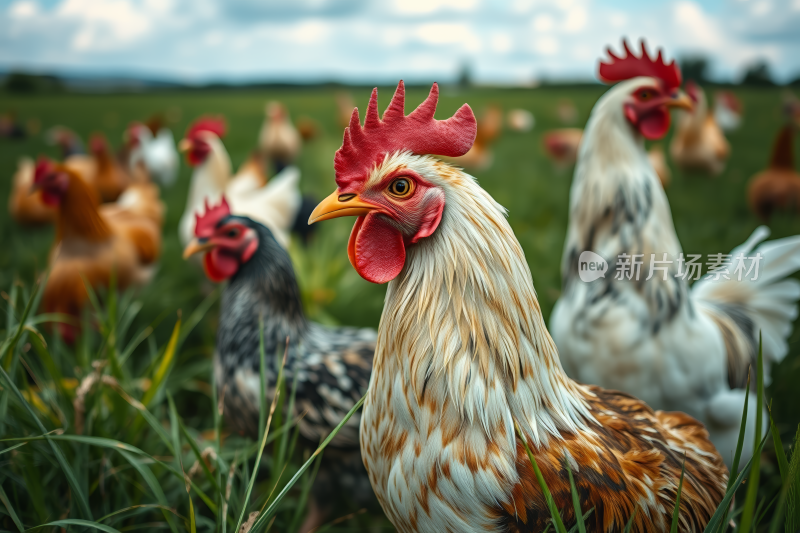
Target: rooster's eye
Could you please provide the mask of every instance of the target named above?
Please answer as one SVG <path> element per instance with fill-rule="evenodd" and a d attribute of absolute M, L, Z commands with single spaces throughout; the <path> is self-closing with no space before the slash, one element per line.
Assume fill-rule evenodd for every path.
<path fill-rule="evenodd" d="M 237 238 L 239 235 L 239 229 L 235 228 L 232 228 L 234 229 L 230 229 L 227 233 L 227 236 L 230 238 Z"/>
<path fill-rule="evenodd" d="M 638 96 L 640 100 L 646 100 L 650 99 L 653 95 L 653 92 L 647 89 L 646 89 L 639 92 Z"/>
<path fill-rule="evenodd" d="M 404 198 L 410 196 L 414 189 L 413 181 L 407 178 L 398 178 L 391 182 L 388 188 L 388 192 L 392 195 L 399 198 Z"/>

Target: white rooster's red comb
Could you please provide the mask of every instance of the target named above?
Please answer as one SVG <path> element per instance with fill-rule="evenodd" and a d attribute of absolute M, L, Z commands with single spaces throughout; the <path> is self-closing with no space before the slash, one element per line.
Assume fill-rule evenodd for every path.
<path fill-rule="evenodd" d="M 659 78 L 663 81 L 668 90 L 680 88 L 682 77 L 680 69 L 674 60 L 666 65 L 662 56 L 662 51 L 658 50 L 657 58 L 653 59 L 648 54 L 644 40 L 641 43 L 641 56 L 636 56 L 630 49 L 626 40 L 622 40 L 625 53 L 624 57 L 617 57 L 609 47 L 608 54 L 611 58 L 609 62 L 601 61 L 599 67 L 599 76 L 602 82 L 610 83 L 627 80 L 635 77 L 644 76 Z"/>
<path fill-rule="evenodd" d="M 476 137 L 477 123 L 471 108 L 465 103 L 451 118 L 444 120 L 434 119 L 439 93 L 438 84 L 434 83 L 428 96 L 413 112 L 406 116 L 404 111 L 405 95 L 404 83 L 401 79 L 390 103 L 381 119 L 378 113 L 377 88 L 373 89 L 362 128 L 357 107 L 353 111 L 349 126 L 345 129 L 343 143 L 335 155 L 334 164 L 337 184 L 341 191 L 356 183 L 363 182 L 374 165 L 380 162 L 386 154 L 400 150 L 407 150 L 420 155 L 439 155 L 455 157 L 465 154 L 471 147 Z"/>
<path fill-rule="evenodd" d="M 185 137 L 188 139 L 193 139 L 200 131 L 208 131 L 213 133 L 222 139 L 225 135 L 227 130 L 226 120 L 221 116 L 214 117 L 210 116 L 205 116 L 197 119 L 187 129 Z"/>
<path fill-rule="evenodd" d="M 205 202 L 205 212 L 203 215 L 195 214 L 196 219 L 195 232 L 195 236 L 199 238 L 207 238 L 213 235 L 216 229 L 217 224 L 223 219 L 231 214 L 226 198 L 222 196 L 220 204 L 215 206 L 210 206 L 206 197 Z"/>

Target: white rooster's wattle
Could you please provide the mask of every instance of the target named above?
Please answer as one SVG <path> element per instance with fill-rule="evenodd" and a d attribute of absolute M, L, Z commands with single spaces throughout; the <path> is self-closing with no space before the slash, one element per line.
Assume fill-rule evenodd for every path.
<path fill-rule="evenodd" d="M 756 401 L 753 393 L 744 391 L 749 365 L 755 367 L 760 331 L 763 336 L 764 372 L 768 379 L 770 363 L 782 360 L 788 350 L 786 339 L 796 316 L 800 282 L 785 277 L 800 269 L 800 236 L 761 243 L 768 235 L 766 228 L 758 228 L 746 242 L 731 252 L 730 279 L 702 279 L 691 287 L 681 274 L 687 268 L 678 261 L 683 252 L 673 224 L 669 203 L 644 149 L 644 139 L 662 138 L 669 129 L 669 108 L 687 102 L 680 90 L 680 72 L 675 65 L 632 55 L 625 47 L 629 58 L 611 64 L 626 64 L 628 69 L 600 69 L 603 81 L 620 81 L 596 103 L 583 136 L 570 196 L 570 220 L 562 263 L 563 292 L 553 311 L 550 329 L 567 373 L 576 380 L 630 393 L 658 409 L 683 411 L 705 424 L 717 449 L 730 467 L 736 446 L 746 393 L 754 396 L 749 401 L 748 431 L 741 465 L 751 456 L 755 421 Z M 606 276 L 586 283 L 580 279 L 579 257 L 583 251 L 594 251 L 610 263 Z M 617 279 L 615 267 L 621 254 L 644 254 L 639 280 Z M 735 259 L 741 252 L 745 258 L 761 254 L 757 279 L 752 272 L 738 280 Z M 662 261 L 666 252 L 668 262 L 648 280 L 651 255 Z"/>

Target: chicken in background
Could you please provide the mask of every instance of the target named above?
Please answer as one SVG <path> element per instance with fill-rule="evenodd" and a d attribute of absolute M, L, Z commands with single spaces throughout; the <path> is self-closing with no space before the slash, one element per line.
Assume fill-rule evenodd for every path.
<path fill-rule="evenodd" d="M 723 132 L 731 132 L 737 130 L 741 124 L 743 112 L 743 106 L 741 102 L 732 91 L 722 90 L 715 93 L 714 119 Z"/>
<path fill-rule="evenodd" d="M 655 144 L 647 152 L 647 156 L 650 163 L 654 169 L 658 177 L 662 187 L 666 188 L 669 184 L 671 180 L 671 171 L 667 163 L 665 153 L 661 144 Z"/>
<path fill-rule="evenodd" d="M 40 225 L 55 222 L 56 212 L 53 207 L 45 204 L 42 200 L 40 192 L 34 189 L 35 164 L 32 158 L 23 157 L 18 160 L 17 170 L 12 178 L 12 189 L 9 199 L 9 211 L 12 217 L 18 224 L 29 225 Z"/>
<path fill-rule="evenodd" d="M 768 222 L 775 211 L 790 211 L 797 212 L 800 208 L 800 174 L 796 171 L 794 161 L 794 125 L 786 124 L 781 128 L 774 144 L 770 161 L 768 167 L 754 176 L 751 180 L 748 189 L 748 198 L 751 209 L 762 221 Z"/>
<path fill-rule="evenodd" d="M 259 329 L 263 331 L 264 354 L 282 354 L 288 345 L 285 373 L 286 384 L 296 382 L 295 411 L 290 416 L 298 419 L 302 446 L 312 451 L 335 427 L 367 390 L 377 335 L 374 330 L 345 327 L 330 328 L 306 319 L 291 259 L 267 227 L 249 218 L 233 214 L 224 197 L 219 205 L 209 208 L 198 217 L 194 238 L 185 248 L 184 257 L 202 253 L 205 273 L 213 282 L 230 281 L 222 294 L 214 364 L 217 389 L 223 391 L 225 419 L 235 431 L 258 438 L 260 396 L 259 377 Z M 307 532 L 319 527 L 332 509 L 332 501 L 347 496 L 360 508 L 375 500 L 360 456 L 358 444 L 359 413 L 355 413 L 325 451 L 318 475 L 315 479 L 309 513 L 300 531 Z M 267 397 L 273 397 L 279 370 L 275 357 L 269 357 L 266 372 Z"/>
<path fill-rule="evenodd" d="M 579 114 L 578 110 L 573 101 L 566 98 L 561 98 L 556 105 L 556 115 L 560 122 L 565 125 L 572 125 L 578 122 Z"/>
<path fill-rule="evenodd" d="M 564 128 L 560 129 L 556 129 L 545 132 L 543 136 L 543 147 L 547 155 L 558 169 L 562 171 L 572 167 L 577 159 L 579 149 L 583 133 L 583 130 L 579 128 Z"/>
<path fill-rule="evenodd" d="M 383 117 L 378 118 L 377 89 L 373 91 L 363 127 L 356 109 L 334 161 L 337 189 L 316 208 L 311 221 L 357 215 L 346 252 L 361 277 L 373 283 L 388 283 L 370 384 L 362 411 L 360 436 L 362 455 L 379 502 L 399 532 L 457 531 L 464 533 L 544 531 L 552 522 L 538 476 L 544 479 L 567 528 L 577 527 L 566 464 L 572 468 L 582 508 L 595 509 L 586 522 L 588 531 L 622 531 L 630 517 L 634 531 L 668 531 L 680 481 L 686 496 L 679 501 L 682 531 L 703 531 L 724 494 L 727 478 L 725 466 L 700 423 L 681 413 L 656 412 L 627 394 L 577 383 L 564 375 L 557 351 L 544 323 L 525 255 L 506 218 L 506 212 L 470 175 L 433 157 L 466 154 L 476 136 L 476 119 L 466 103 L 450 119 L 434 120 L 439 88 L 435 83 L 428 98 L 407 117 L 404 112 L 404 87 L 401 81 Z M 520 440 L 525 439 L 538 466 L 535 470 Z"/>
<path fill-rule="evenodd" d="M 126 131 L 126 137 L 130 152 L 128 158 L 130 171 L 135 171 L 138 164 L 142 163 L 152 179 L 166 187 L 171 187 L 176 180 L 179 168 L 179 157 L 172 131 L 152 118 L 147 124 L 137 123 L 131 124 Z"/>
<path fill-rule="evenodd" d="M 227 129 L 224 119 L 220 117 L 204 117 L 197 120 L 188 128 L 184 139 L 180 141 L 179 148 L 186 153 L 188 164 L 194 168 L 185 209 L 179 224 L 179 237 L 184 246 L 193 238 L 197 215 L 202 214 L 208 202 L 214 203 L 219 202 L 223 194 L 227 197 L 233 213 L 252 218 L 268 227 L 281 245 L 287 247 L 289 242 L 289 231 L 295 222 L 301 203 L 299 188 L 300 173 L 296 167 L 290 166 L 267 182 L 263 155 L 258 151 L 244 162 L 235 176 L 231 175 L 231 161 L 222 141 Z"/>
<path fill-rule="evenodd" d="M 668 199 L 645 155 L 644 140 L 659 140 L 669 132 L 671 108 L 692 108 L 692 102 L 680 89 L 682 73 L 674 61 L 666 65 L 661 54 L 651 59 L 642 43 L 642 55 L 635 55 L 624 42 L 625 54 L 599 63 L 599 78 L 608 83 L 618 82 L 598 100 L 588 120 L 570 194 L 570 217 L 562 261 L 562 294 L 551 313 L 550 328 L 568 374 L 575 380 L 629 393 L 656 409 L 683 411 L 705 425 L 716 448 L 730 467 L 737 445 L 745 399 L 749 398 L 746 434 L 740 465 L 744 465 L 753 453 L 757 399 L 746 388 L 748 369 L 756 364 L 760 332 L 763 336 L 763 373 L 768 383 L 770 365 L 783 359 L 788 351 L 787 339 L 797 312 L 800 283 L 787 277 L 800 268 L 800 235 L 759 244 L 769 235 L 765 227 L 757 228 L 746 242 L 718 260 L 719 275 L 705 276 L 689 288 L 689 280 L 701 277 L 689 263 L 702 267 L 704 259 L 711 263 L 714 256 L 685 257 L 673 223 Z M 586 251 L 599 255 L 614 272 L 584 281 L 589 262 L 600 262 L 583 255 Z M 746 271 L 758 253 L 761 257 L 756 276 Z"/>
<path fill-rule="evenodd" d="M 503 116 L 501 108 L 495 105 L 491 105 L 486 108 L 477 122 L 477 135 L 474 143 L 468 152 L 462 156 L 455 158 L 445 159 L 457 165 L 474 170 L 485 170 L 489 168 L 493 161 L 493 155 L 492 146 L 496 141 L 502 132 L 502 128 Z"/>
<path fill-rule="evenodd" d="M 800 128 L 800 100 L 792 92 L 787 90 L 783 94 L 782 99 L 783 113 L 790 121 L 794 123 L 796 127 Z"/>
<path fill-rule="evenodd" d="M 277 101 L 269 101 L 265 108 L 265 118 L 259 134 L 258 146 L 260 151 L 274 164 L 276 174 L 288 166 L 294 163 L 302 147 L 302 138 L 292 122 L 288 111 L 282 103 Z"/>
<path fill-rule="evenodd" d="M 112 152 L 105 136 L 99 132 L 90 137 L 89 145 L 90 151 L 96 163 L 96 170 L 92 178 L 81 176 L 84 180 L 89 181 L 97 189 L 102 202 L 115 202 L 132 181 L 132 177 L 120 160 Z"/>
<path fill-rule="evenodd" d="M 298 118 L 296 125 L 298 131 L 304 143 L 312 140 L 316 138 L 320 135 L 320 126 L 315 120 L 307 116 L 302 116 Z"/>
<path fill-rule="evenodd" d="M 118 289 L 146 283 L 152 278 L 161 250 L 161 233 L 158 224 L 138 211 L 138 206 L 149 210 L 149 206 L 129 205 L 125 207 L 114 204 L 101 205 L 97 193 L 72 170 L 65 166 L 42 158 L 36 165 L 34 183 L 44 202 L 56 210 L 56 234 L 49 262 L 50 269 L 43 295 L 43 308 L 46 313 L 61 313 L 71 316 L 74 323 L 58 323 L 58 329 L 66 342 L 73 344 L 79 332 L 78 319 L 89 298 L 83 280 L 95 290 L 109 287 L 113 275 Z"/>
<path fill-rule="evenodd" d="M 64 126 L 57 125 L 48 129 L 44 134 L 46 144 L 57 146 L 60 151 L 60 156 L 63 161 L 72 156 L 86 154 L 84 144 L 79 135 L 72 130 Z"/>
<path fill-rule="evenodd" d="M 724 170 L 727 159 L 730 154 L 730 147 L 721 129 L 715 120 L 714 115 L 710 113 L 704 91 L 696 84 L 690 80 L 686 84 L 686 92 L 694 103 L 693 109 L 682 112 L 670 145 L 670 155 L 675 164 L 685 171 L 698 171 L 714 176 L 718 175 Z"/>
<path fill-rule="evenodd" d="M 535 125 L 535 117 L 530 111 L 523 109 L 518 108 L 509 110 L 506 120 L 509 128 L 513 131 L 524 133 L 531 131 Z"/>

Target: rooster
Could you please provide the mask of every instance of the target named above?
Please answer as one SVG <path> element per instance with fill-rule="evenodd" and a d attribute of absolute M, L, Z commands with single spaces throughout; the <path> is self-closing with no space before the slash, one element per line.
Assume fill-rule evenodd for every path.
<path fill-rule="evenodd" d="M 390 521 L 402 532 L 458 531 L 473 532 L 543 531 L 551 519 L 523 444 L 514 437 L 516 424 L 530 447 L 566 523 L 575 525 L 566 466 L 573 470 L 583 509 L 593 509 L 586 531 L 620 531 L 631 515 L 637 531 L 667 531 L 684 460 L 687 468 L 680 502 L 681 531 L 702 530 L 723 495 L 727 477 L 725 466 L 699 423 L 684 414 L 656 412 L 627 394 L 579 384 L 566 377 L 542 316 L 523 251 L 505 217 L 505 210 L 466 173 L 431 156 L 455 157 L 468 151 L 476 135 L 476 120 L 466 104 L 447 120 L 434 120 L 439 88 L 435 83 L 427 99 L 408 117 L 404 111 L 404 86 L 401 81 L 381 121 L 377 112 L 377 89 L 372 92 L 363 128 L 356 109 L 334 161 L 338 189 L 316 208 L 311 221 L 357 215 L 348 246 L 348 256 L 356 271 L 369 282 L 389 283 L 379 329 L 372 376 L 361 420 L 361 450 L 372 485 Z"/>
<path fill-rule="evenodd" d="M 179 236 L 184 247 L 193 237 L 196 215 L 207 202 L 216 202 L 225 194 L 234 213 L 251 217 L 269 227 L 276 239 L 286 248 L 289 241 L 288 231 L 292 227 L 301 204 L 301 197 L 298 187 L 300 174 L 296 167 L 287 167 L 284 171 L 267 182 L 266 174 L 263 167 L 263 159 L 257 152 L 244 162 L 235 176 L 231 176 L 231 161 L 221 139 L 226 133 L 226 124 L 221 118 L 205 117 L 197 120 L 188 129 L 185 138 L 179 142 L 179 149 L 186 152 L 188 164 L 194 168 L 185 210 L 179 224 Z"/>
<path fill-rule="evenodd" d="M 294 162 L 298 155 L 302 146 L 302 137 L 291 121 L 288 111 L 282 103 L 275 101 L 271 101 L 265 106 L 265 119 L 259 135 L 259 150 L 275 164 L 275 172 L 279 172 Z"/>
<path fill-rule="evenodd" d="M 674 62 L 665 64 L 661 55 L 652 60 L 642 44 L 641 57 L 631 52 L 625 42 L 625 55 L 600 64 L 599 75 L 604 82 L 619 82 L 596 103 L 587 125 L 570 194 L 570 218 L 562 263 L 562 295 L 552 311 L 550 328 L 568 374 L 576 380 L 631 393 L 656 409 L 681 410 L 705 424 L 712 441 L 730 467 L 736 447 L 745 397 L 748 368 L 757 358 L 759 331 L 763 334 L 765 375 L 769 377 L 769 363 L 781 360 L 788 351 L 786 340 L 797 312 L 796 301 L 800 294 L 800 282 L 783 278 L 800 268 L 800 236 L 774 241 L 757 246 L 769 233 L 761 227 L 742 245 L 732 251 L 727 266 L 721 256 L 720 269 L 728 268 L 726 276 L 707 276 L 689 289 L 688 280 L 701 274 L 690 274 L 672 220 L 669 203 L 644 150 L 644 139 L 662 139 L 670 127 L 670 108 L 691 108 L 691 100 L 679 90 L 682 74 Z M 613 269 L 625 255 L 644 254 L 648 264 L 665 270 L 650 271 L 642 267 L 639 280 L 611 272 L 589 283 L 580 280 L 580 255 L 587 250 L 602 256 Z M 749 399 L 748 425 L 741 465 L 751 456 L 756 414 L 756 398 Z M 743 258 L 761 254 L 758 276 L 735 274 Z"/>
<path fill-rule="evenodd" d="M 101 206 L 96 192 L 70 168 L 41 158 L 35 169 L 34 185 L 41 193 L 42 201 L 56 210 L 56 236 L 50 259 L 50 270 L 43 296 L 44 312 L 70 314 L 76 322 L 89 298 L 83 281 L 95 289 L 109 286 L 112 276 L 116 278 L 116 286 L 121 289 L 131 285 L 146 283 L 153 276 L 155 263 L 159 258 L 161 247 L 160 227 L 150 216 L 144 215 L 138 209 L 149 212 L 151 205 L 139 206 L 130 201 L 128 206 L 109 204 Z M 59 329 L 66 342 L 73 343 L 79 330 L 74 323 L 59 323 Z M 147 197 L 148 204 L 153 200 Z"/>
<path fill-rule="evenodd" d="M 793 138 L 794 128 L 791 124 L 787 124 L 781 128 L 776 140 L 768 168 L 753 177 L 748 188 L 748 195 L 750 207 L 764 222 L 768 222 L 775 210 L 790 210 L 797 211 L 800 207 L 800 174 L 795 170 L 793 152 Z"/>
<path fill-rule="evenodd" d="M 517 132 L 524 133 L 531 131 L 534 127 L 536 122 L 534 115 L 529 111 L 524 109 L 517 108 L 509 110 L 507 114 L 507 123 L 510 129 Z"/>
<path fill-rule="evenodd" d="M 154 133 L 147 125 L 140 123 L 134 123 L 127 129 L 127 136 L 131 151 L 129 158 L 130 170 L 134 171 L 139 162 L 143 163 L 150 176 L 162 185 L 168 187 L 174 184 L 178 174 L 179 160 L 172 131 L 168 128 L 159 126 Z"/>
<path fill-rule="evenodd" d="M 717 123 L 713 114 L 709 112 L 706 97 L 704 91 L 694 83 L 689 80 L 686 87 L 686 92 L 694 103 L 693 109 L 683 113 L 678 122 L 677 128 L 670 145 L 670 154 L 674 162 L 684 170 L 697 171 L 714 176 L 718 175 L 724 170 L 727 159 L 730 154 L 730 148 L 722 130 Z"/>
<path fill-rule="evenodd" d="M 90 151 L 96 161 L 96 170 L 90 181 L 100 194 L 101 202 L 113 202 L 118 198 L 131 182 L 131 176 L 121 163 L 112 152 L 104 135 L 97 133 L 90 138 L 89 145 Z"/>
<path fill-rule="evenodd" d="M 214 365 L 216 382 L 224 400 L 225 418 L 239 432 L 257 437 L 259 418 L 260 324 L 263 325 L 263 342 L 269 363 L 266 369 L 268 394 L 273 396 L 278 372 L 273 355 L 284 351 L 288 341 L 286 384 L 297 380 L 295 411 L 291 416 L 299 418 L 299 429 L 309 448 L 314 449 L 334 428 L 366 391 L 371 370 L 376 336 L 373 330 L 344 327 L 330 328 L 307 320 L 303 312 L 299 289 L 289 255 L 277 242 L 268 228 L 250 218 L 233 215 L 224 197 L 219 205 L 196 217 L 195 238 L 185 247 L 184 258 L 202 252 L 206 275 L 214 282 L 231 280 L 223 292 Z M 300 531 L 308 531 L 320 525 L 333 489 L 340 494 L 344 491 L 361 503 L 371 499 L 371 491 L 358 453 L 358 417 L 357 413 L 340 431 L 325 454 L 315 488 L 315 496 L 308 519 Z"/>

